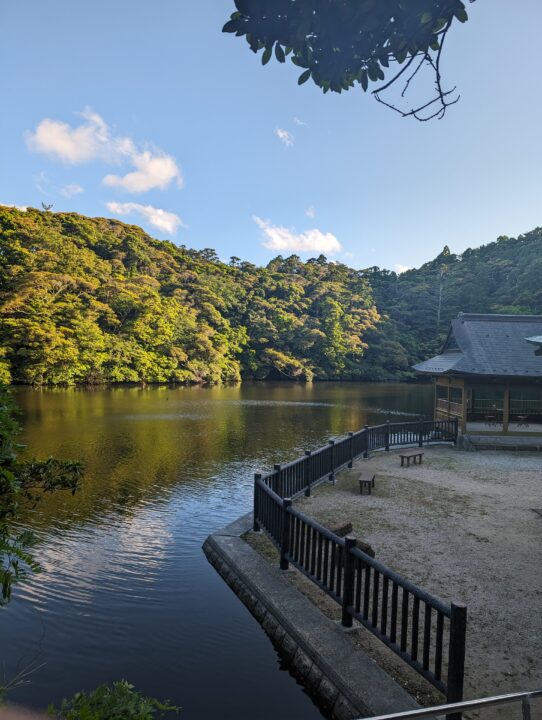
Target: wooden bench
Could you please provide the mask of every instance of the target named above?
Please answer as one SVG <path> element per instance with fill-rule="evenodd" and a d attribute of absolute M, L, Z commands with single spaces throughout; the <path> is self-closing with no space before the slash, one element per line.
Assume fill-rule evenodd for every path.
<path fill-rule="evenodd" d="M 375 479 L 376 475 L 372 475 L 374 476 L 370 479 L 366 479 L 362 476 L 359 477 L 359 482 L 360 492 L 361 496 L 363 493 L 363 489 L 367 487 L 368 494 L 372 494 L 372 490 L 375 486 Z"/>
<path fill-rule="evenodd" d="M 422 461 L 424 453 L 420 452 L 419 453 L 405 454 L 400 454 L 401 462 L 401 467 L 403 467 L 405 460 L 408 468 L 410 465 L 410 461 L 412 460 L 414 465 L 418 463 L 422 465 Z"/>

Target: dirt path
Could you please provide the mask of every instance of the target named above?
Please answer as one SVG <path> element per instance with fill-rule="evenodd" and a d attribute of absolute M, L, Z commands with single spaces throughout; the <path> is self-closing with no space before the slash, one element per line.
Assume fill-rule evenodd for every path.
<path fill-rule="evenodd" d="M 311 498 L 298 501 L 301 509 L 329 528 L 352 522 L 356 534 L 373 546 L 378 559 L 444 600 L 460 600 L 467 603 L 469 612 L 466 681 L 466 697 L 469 698 L 542 687 L 542 454 L 488 452 L 467 453 L 448 447 L 424 448 L 424 465 L 401 468 L 397 452 L 377 453 L 369 460 L 357 462 L 353 469 L 339 473 L 336 487 L 326 485 L 316 490 Z M 358 480 L 361 471 L 366 476 L 376 473 L 376 487 L 373 495 L 359 495 Z M 518 709 L 482 714 L 483 718 L 518 717 Z M 542 702 L 535 709 L 542 714 Z"/>

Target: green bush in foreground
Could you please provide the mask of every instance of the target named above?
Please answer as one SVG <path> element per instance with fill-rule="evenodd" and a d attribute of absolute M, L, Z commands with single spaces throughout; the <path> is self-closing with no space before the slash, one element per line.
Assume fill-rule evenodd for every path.
<path fill-rule="evenodd" d="M 88 694 L 84 691 L 76 693 L 72 698 L 63 700 L 60 709 L 49 707 L 48 714 L 60 720 L 153 720 L 158 717 L 162 717 L 169 712 L 179 713 L 180 708 L 159 701 L 153 698 L 145 697 L 135 690 L 133 685 L 124 680 L 115 682 L 111 685 L 103 684 Z"/>

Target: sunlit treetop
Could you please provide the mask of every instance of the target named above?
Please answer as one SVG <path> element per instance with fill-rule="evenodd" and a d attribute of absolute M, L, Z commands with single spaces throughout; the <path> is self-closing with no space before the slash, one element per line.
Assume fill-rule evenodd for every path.
<path fill-rule="evenodd" d="M 454 21 L 464 23 L 469 18 L 462 0 L 234 0 L 236 9 L 222 31 L 245 37 L 253 53 L 262 52 L 262 64 L 267 64 L 273 55 L 282 64 L 288 58 L 302 70 L 297 83 L 302 84 L 310 79 L 326 93 L 330 90 L 338 93 L 358 85 L 365 91 L 375 85 L 371 91 L 377 100 L 405 116 L 415 116 L 419 121 L 443 116 L 448 106 L 455 103 L 459 98 L 454 88 L 446 90 L 442 88 L 440 66 L 444 40 Z M 402 103 L 412 80 L 424 66 L 430 67 L 436 88 L 434 96 L 414 107 L 400 107 L 382 98 L 382 93 L 399 82 Z"/>

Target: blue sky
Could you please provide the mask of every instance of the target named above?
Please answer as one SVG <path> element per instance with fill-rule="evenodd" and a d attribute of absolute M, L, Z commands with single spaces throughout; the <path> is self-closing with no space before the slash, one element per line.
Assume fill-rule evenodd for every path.
<path fill-rule="evenodd" d="M 306 258 L 320 250 L 357 268 L 377 265 L 391 269 L 416 266 L 434 257 L 446 243 L 456 252 L 492 241 L 501 234 L 515 236 L 542 224 L 542 97 L 539 79 L 542 73 L 539 33 L 542 17 L 541 0 L 480 0 L 469 6 L 470 21 L 451 30 L 444 65 L 445 82 L 457 85 L 462 98 L 442 120 L 423 124 L 397 116 L 357 89 L 341 95 L 323 93 L 310 82 L 297 87 L 298 68 L 272 62 L 263 68 L 244 41 L 220 32 L 234 6 L 232 0 L 126 0 L 78 2 L 71 0 L 0 0 L 0 55 L 3 108 L 0 119 L 0 203 L 39 207 L 41 202 L 54 203 L 54 210 L 115 217 L 141 225 L 153 235 L 197 248 L 214 247 L 222 259 L 234 255 L 259 263 L 294 252 Z"/>

